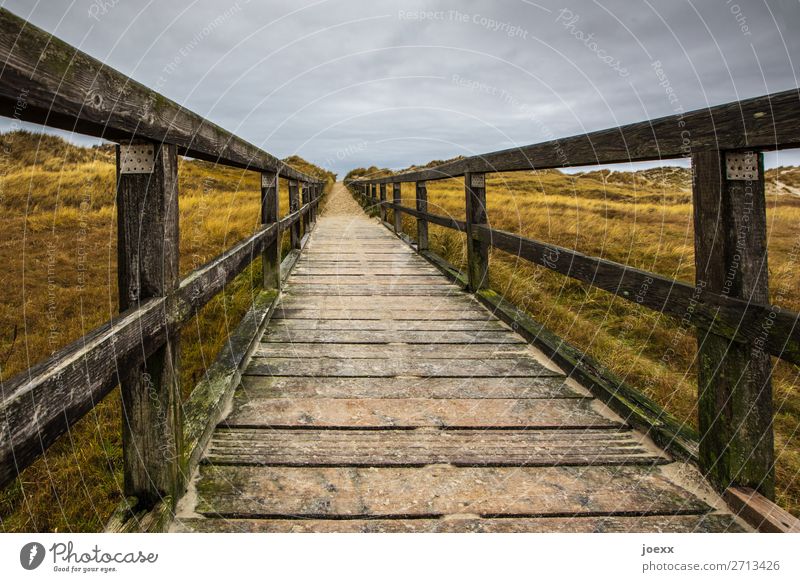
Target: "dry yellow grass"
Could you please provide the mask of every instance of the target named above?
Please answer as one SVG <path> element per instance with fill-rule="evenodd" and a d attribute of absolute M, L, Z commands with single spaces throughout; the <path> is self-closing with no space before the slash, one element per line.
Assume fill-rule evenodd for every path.
<path fill-rule="evenodd" d="M 0 380 L 5 381 L 106 321 L 117 310 L 116 255 L 116 212 L 114 204 L 114 160 L 112 147 L 77 148 L 56 137 L 17 132 L 0 136 L 0 233 L 0 255 L 7 284 L 0 287 Z M 121 498 L 121 438 L 119 394 L 114 391 L 0 494 L 0 531 L 98 531 Z M 258 226 L 260 201 L 259 177 L 256 173 L 183 159 L 179 165 L 181 274 L 185 275 L 247 236 Z M 181 335 L 181 380 L 184 396 L 193 388 L 251 303 L 253 289 L 260 285 L 260 264 L 258 260 L 184 326 Z M 301 169 L 322 175 L 319 170 L 296 157 L 288 161 Z M 280 181 L 282 215 L 288 210 L 288 191 L 284 180 Z"/>
<path fill-rule="evenodd" d="M 683 168 L 659 168 L 635 172 L 593 171 L 571 176 L 555 170 L 493 174 L 487 177 L 488 218 L 491 226 L 688 282 L 694 280 L 694 258 L 690 170 Z M 662 405 L 680 420 L 696 427 L 696 406 L 695 338 L 666 317 L 500 251 L 490 251 L 490 286 L 543 324 L 589 354 Z M 797 286 L 797 257 L 800 250 L 800 188 L 800 171 L 796 167 L 767 171 L 770 277 L 771 297 L 782 307 L 800 312 L 800 290 Z M 800 368 L 776 360 L 774 380 L 778 502 L 798 516 L 800 510 Z M 428 181 L 428 211 L 465 220 L 463 179 Z M 464 234 L 430 224 L 429 229 L 431 249 L 463 270 L 467 258 Z M 414 207 L 414 184 L 402 184 L 403 205 Z M 416 220 L 405 215 L 403 231 L 415 238 Z M 390 175 L 389 171 L 370 168 L 350 175 Z"/>

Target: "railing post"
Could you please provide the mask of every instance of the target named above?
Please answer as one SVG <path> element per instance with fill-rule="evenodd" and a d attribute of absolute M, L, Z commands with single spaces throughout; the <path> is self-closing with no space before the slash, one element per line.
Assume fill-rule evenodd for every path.
<path fill-rule="evenodd" d="M 382 182 L 379 186 L 379 195 L 380 199 L 379 204 L 379 214 L 381 222 L 385 222 L 387 213 L 384 203 L 386 200 L 386 184 Z"/>
<path fill-rule="evenodd" d="M 311 205 L 309 209 L 309 223 L 311 229 L 316 221 L 315 216 L 315 206 L 314 202 L 316 199 L 316 183 L 309 183 L 309 191 L 308 198 Z"/>
<path fill-rule="evenodd" d="M 401 183 L 393 183 L 392 186 L 393 202 L 395 206 L 400 206 L 402 202 L 401 195 Z M 396 207 L 393 212 L 394 218 L 394 233 L 399 234 L 402 230 L 402 214 Z"/>
<path fill-rule="evenodd" d="M 754 488 L 771 500 L 774 496 L 774 460 L 771 364 L 769 355 L 751 343 L 738 343 L 699 329 L 698 386 L 699 394 L 700 468 L 720 491 L 732 485 Z M 697 152 L 692 156 L 696 277 L 698 289 L 762 304 L 769 304 L 766 235 L 766 206 L 764 185 L 763 156 L 760 152 L 737 153 L 714 151 Z"/>
<path fill-rule="evenodd" d="M 278 224 L 279 208 L 278 188 L 279 176 L 278 172 L 262 172 L 261 177 L 261 221 L 262 225 Z M 274 239 L 266 245 L 262 255 L 263 288 L 280 290 L 281 283 L 280 268 L 280 246 L 282 233 L 278 231 Z"/>
<path fill-rule="evenodd" d="M 315 226 L 317 221 L 318 216 L 319 202 L 322 192 L 322 183 L 316 183 L 313 185 L 312 196 L 313 205 L 312 210 L 312 222 Z"/>
<path fill-rule="evenodd" d="M 300 182 L 301 196 L 301 202 L 303 206 L 309 203 L 310 199 L 310 186 L 308 182 Z M 303 233 L 305 236 L 310 230 L 311 218 L 310 211 L 309 207 L 306 212 L 302 217 Z"/>
<path fill-rule="evenodd" d="M 370 195 L 368 200 L 369 210 L 370 215 L 374 217 L 375 208 L 378 198 L 377 191 L 378 193 L 378 186 L 376 183 L 372 183 L 371 186 Z"/>
<path fill-rule="evenodd" d="M 179 281 L 179 237 L 178 212 L 177 150 L 174 145 L 150 142 L 116 146 L 117 171 L 118 271 L 119 305 L 121 312 L 134 307 L 148 299 L 167 296 L 176 289 Z M 182 421 L 180 413 L 179 364 L 178 334 L 170 332 L 164 344 L 157 347 L 146 359 L 135 361 L 120 368 L 122 403 L 122 430 L 125 495 L 136 497 L 142 507 L 151 507 L 160 500 L 168 498 L 174 503 L 182 485 L 179 467 L 182 453 Z M 142 346 L 149 351 L 152 346 Z"/>
<path fill-rule="evenodd" d="M 299 197 L 298 184 L 297 180 L 292 179 L 288 181 L 290 214 L 298 211 L 300 207 L 300 201 Z M 298 219 L 290 228 L 290 233 L 291 249 L 299 249 L 301 245 L 301 221 Z"/>
<path fill-rule="evenodd" d="M 428 222 L 426 219 L 417 217 L 417 252 L 427 251 L 429 247 L 428 236 Z M 425 181 L 418 181 L 416 184 L 416 208 L 418 212 L 428 212 L 427 197 L 427 189 Z"/>
<path fill-rule="evenodd" d="M 480 235 L 473 230 L 473 225 L 482 225 L 487 224 L 485 178 L 485 173 L 468 173 L 465 176 L 467 244 L 467 263 L 469 289 L 474 292 L 488 285 L 488 268 L 489 246 L 488 241 L 481 240 Z"/>

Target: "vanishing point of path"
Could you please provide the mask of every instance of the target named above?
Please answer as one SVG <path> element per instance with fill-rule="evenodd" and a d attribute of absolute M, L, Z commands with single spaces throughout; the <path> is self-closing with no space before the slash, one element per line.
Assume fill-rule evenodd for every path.
<path fill-rule="evenodd" d="M 675 461 L 605 407 L 503 323 L 373 219 L 367 217 L 342 185 L 337 183 L 299 261 L 287 281 L 279 305 L 244 374 L 228 417 L 217 427 L 189 493 L 182 502 L 173 529 L 183 531 L 737 531 L 747 529 L 705 485 L 691 465 Z"/>

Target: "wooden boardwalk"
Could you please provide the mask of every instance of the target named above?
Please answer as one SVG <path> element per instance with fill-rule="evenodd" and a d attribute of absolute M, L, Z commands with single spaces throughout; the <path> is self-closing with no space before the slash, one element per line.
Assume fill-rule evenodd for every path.
<path fill-rule="evenodd" d="M 322 216 L 284 290 L 281 302 L 246 370 L 227 418 L 217 427 L 172 528 L 179 531 L 739 531 L 746 528 L 705 485 L 690 466 L 673 460 L 617 417 L 494 316 L 376 222 L 360 214 Z"/>
<path fill-rule="evenodd" d="M 304 173 L 0 7 L 0 98 L 6 117 L 18 118 L 24 91 L 24 121 L 116 142 L 119 313 L 4 383 L 0 411 L 0 486 L 8 486 L 117 386 L 121 386 L 123 498 L 108 522 L 107 531 L 217 530 L 254 531 L 738 531 L 749 528 L 720 499 L 759 531 L 800 531 L 800 521 L 776 505 L 776 465 L 771 357 L 800 366 L 800 314 L 770 304 L 764 152 L 800 147 L 800 102 L 796 89 L 568 137 L 421 166 L 387 176 L 359 176 L 334 187 L 322 218 L 316 220 L 331 178 Z M 496 173 L 684 158 L 692 154 L 692 192 L 696 279 L 693 284 L 496 228 L 487 218 Z M 697 338 L 697 434 L 590 356 L 529 318 L 486 286 L 492 248 L 668 317 Z M 180 279 L 179 156 L 259 173 L 261 189 L 260 228 Z M 257 258 L 263 263 L 263 288 L 202 379 L 186 395 L 180 384 L 180 330 Z M 428 181 L 464 179 L 464 216 L 442 216 L 428 210 Z M 428 249 L 428 225 L 466 234 L 466 268 L 460 273 Z M 355 200 L 372 212 L 393 216 L 395 234 L 409 218 L 416 222 L 416 252 L 365 214 Z M 694 462 L 677 462 L 631 426 L 643 429 L 671 452 Z M 288 186 L 288 214 L 280 216 L 279 190 Z M 415 188 L 414 206 L 403 206 L 402 186 Z M 468 295 L 425 261 L 468 286 Z M 281 241 L 288 232 L 292 251 L 281 258 Z M 522 340 L 533 342 L 554 360 L 550 361 Z"/>

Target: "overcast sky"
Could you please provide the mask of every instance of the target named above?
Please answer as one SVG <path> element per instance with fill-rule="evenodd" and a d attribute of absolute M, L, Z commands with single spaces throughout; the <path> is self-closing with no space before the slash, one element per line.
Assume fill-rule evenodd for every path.
<path fill-rule="evenodd" d="M 113 0 L 9 0 L 3 6 L 115 68 L 281 158 L 294 153 L 342 174 L 353 167 L 374 165 L 398 168 L 435 159 L 481 153 L 550 139 L 797 87 L 800 68 L 800 3 L 796 0 L 551 0 L 459 1 L 239 0 L 157 1 Z M 798 163 L 795 152 L 780 156 L 779 163 Z"/>

